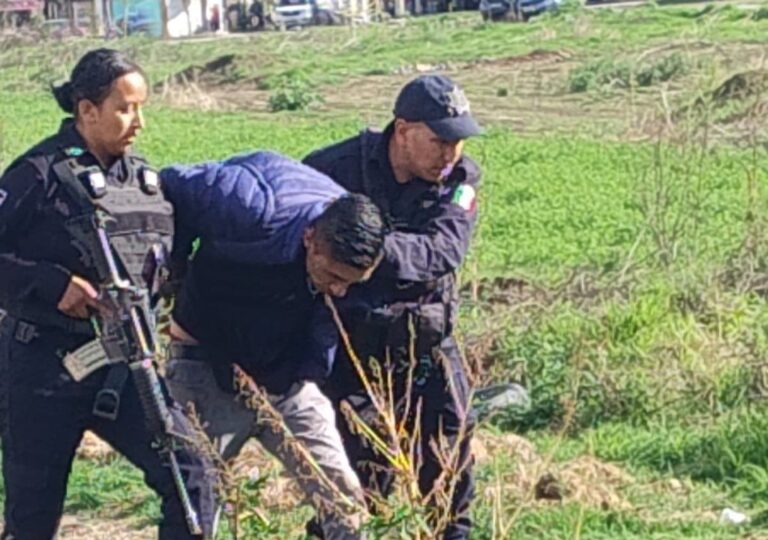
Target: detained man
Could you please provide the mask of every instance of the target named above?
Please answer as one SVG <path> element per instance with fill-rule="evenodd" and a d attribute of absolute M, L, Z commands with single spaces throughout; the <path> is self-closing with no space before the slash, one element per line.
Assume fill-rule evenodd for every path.
<path fill-rule="evenodd" d="M 175 206 L 176 232 L 172 256 L 175 268 L 185 268 L 174 310 L 166 378 L 173 397 L 182 404 L 192 401 L 207 431 L 225 460 L 236 456 L 247 440 L 254 436 L 294 474 L 305 494 L 321 513 L 325 538 L 342 539 L 362 538 L 359 528 L 365 512 L 361 485 L 347 457 L 336 425 L 333 407 L 317 386 L 329 374 L 339 338 L 322 296 L 343 297 L 350 285 L 367 280 L 380 261 L 386 233 L 379 210 L 366 196 L 349 194 L 326 176 L 291 159 L 269 152 L 258 152 L 217 162 L 170 167 L 160 171 L 164 195 Z M 285 434 L 271 429 L 256 413 L 237 400 L 232 387 L 232 364 L 238 364 L 266 393 L 293 437 L 303 443 L 333 486 L 323 483 L 313 475 L 305 475 L 296 456 L 285 448 Z M 336 504 L 340 494 L 358 504 L 351 508 Z"/>

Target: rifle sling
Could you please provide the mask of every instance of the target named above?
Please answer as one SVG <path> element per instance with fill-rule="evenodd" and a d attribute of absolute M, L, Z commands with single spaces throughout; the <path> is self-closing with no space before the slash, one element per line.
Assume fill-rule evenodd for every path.
<path fill-rule="evenodd" d="M 104 382 L 102 388 L 97 392 L 92 411 L 94 415 L 104 419 L 113 421 L 118 418 L 121 396 L 130 373 L 128 365 L 123 362 L 118 362 L 110 367 Z"/>

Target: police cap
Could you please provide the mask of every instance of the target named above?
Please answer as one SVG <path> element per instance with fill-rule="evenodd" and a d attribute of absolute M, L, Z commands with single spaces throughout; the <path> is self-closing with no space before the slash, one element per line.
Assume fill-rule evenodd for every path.
<path fill-rule="evenodd" d="M 419 76 L 405 85 L 398 96 L 394 108 L 394 117 L 413 122 L 423 122 L 441 138 L 450 141 L 461 140 L 481 133 L 481 128 L 471 115 L 469 102 L 461 89 L 450 78 L 435 74 Z"/>

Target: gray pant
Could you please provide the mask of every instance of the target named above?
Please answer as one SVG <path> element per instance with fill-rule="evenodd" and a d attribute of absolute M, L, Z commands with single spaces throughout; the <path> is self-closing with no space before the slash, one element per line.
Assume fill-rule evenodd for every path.
<path fill-rule="evenodd" d="M 256 413 L 237 400 L 234 395 L 221 389 L 208 362 L 178 358 L 170 358 L 166 367 L 166 381 L 172 397 L 182 405 L 192 402 L 208 435 L 225 460 L 235 457 L 249 438 L 254 436 L 272 454 L 281 461 L 286 470 L 294 476 L 306 496 L 322 517 L 322 525 L 326 540 L 347 540 L 364 538 L 358 528 L 365 514 L 335 505 L 328 505 L 328 501 L 338 501 L 338 496 L 314 475 L 302 473 L 307 467 L 293 452 L 287 450 L 285 433 L 258 423 Z M 296 382 L 284 395 L 270 395 L 269 400 L 294 438 L 305 446 L 315 461 L 340 492 L 364 509 L 363 494 L 361 484 L 346 455 L 340 435 L 336 427 L 335 413 L 330 402 L 315 383 L 307 381 Z"/>

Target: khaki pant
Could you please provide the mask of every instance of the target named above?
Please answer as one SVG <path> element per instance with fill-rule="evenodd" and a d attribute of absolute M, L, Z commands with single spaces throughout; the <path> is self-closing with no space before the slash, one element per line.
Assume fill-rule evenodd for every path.
<path fill-rule="evenodd" d="M 209 362 L 170 357 L 166 369 L 166 380 L 172 397 L 182 405 L 192 402 L 208 435 L 224 459 L 235 458 L 249 438 L 254 437 L 272 454 L 280 460 L 288 472 L 293 474 L 306 496 L 322 517 L 322 525 L 326 540 L 351 540 L 365 537 L 358 530 L 364 515 L 339 505 L 329 507 L 327 501 L 338 502 L 338 496 L 314 475 L 303 474 L 307 467 L 295 454 L 287 449 L 285 433 L 257 423 L 257 414 L 235 399 L 234 394 L 223 391 L 216 381 Z M 315 461 L 340 492 L 351 500 L 359 502 L 359 507 L 364 508 L 361 484 L 346 455 L 339 432 L 336 427 L 335 413 L 330 402 L 314 382 L 303 381 L 295 383 L 284 395 L 269 395 L 269 401 L 283 419 L 284 424 L 296 439 L 302 443 Z"/>

